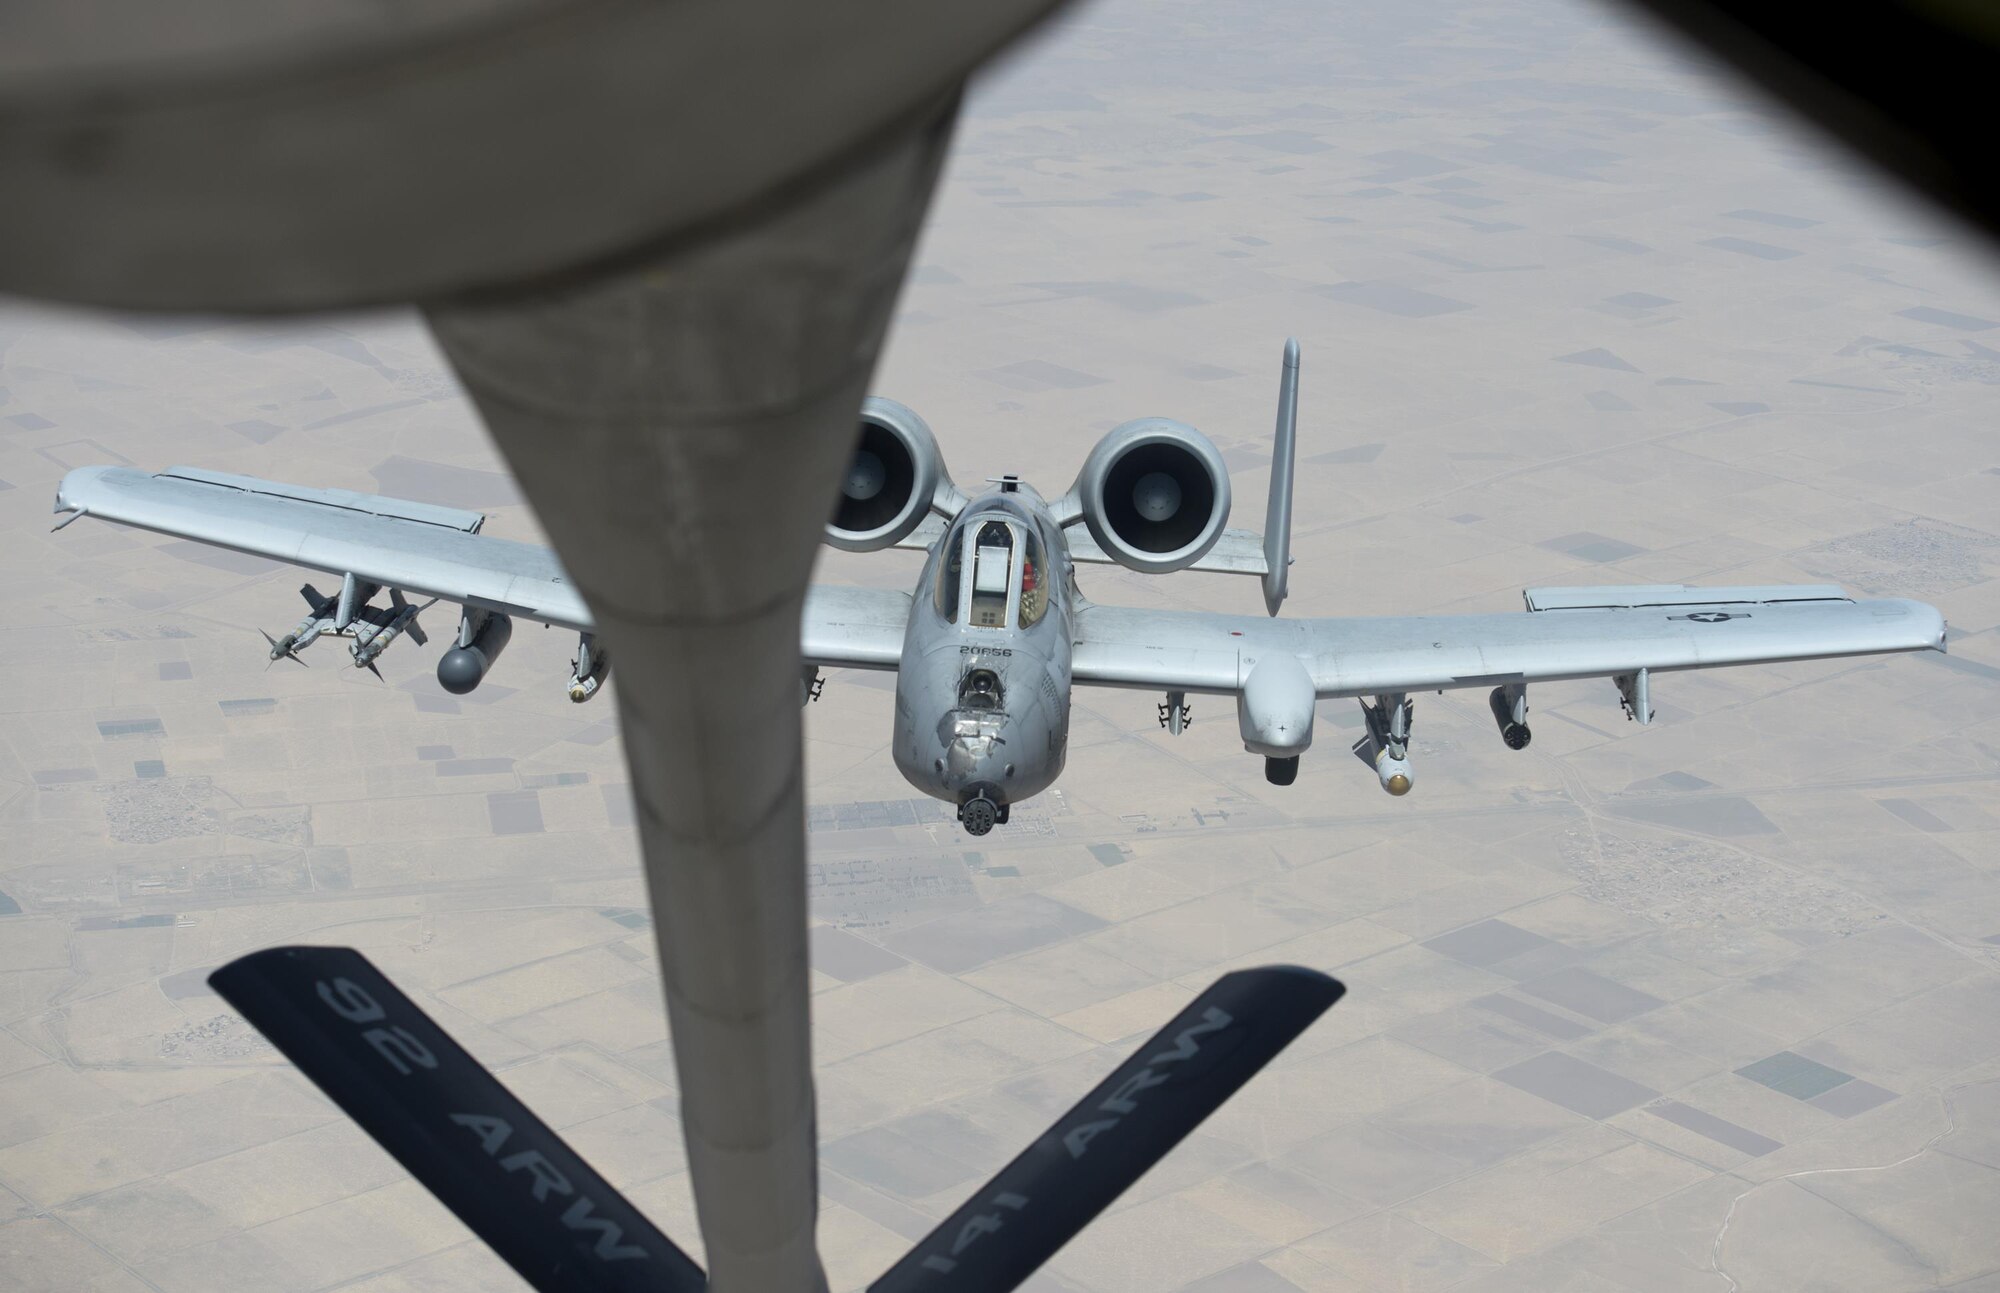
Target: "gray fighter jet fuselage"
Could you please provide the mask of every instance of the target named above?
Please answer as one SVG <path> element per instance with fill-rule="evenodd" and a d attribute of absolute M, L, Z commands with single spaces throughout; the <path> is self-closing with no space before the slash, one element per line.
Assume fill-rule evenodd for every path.
<path fill-rule="evenodd" d="M 1350 748 L 1392 796 L 1411 791 L 1414 696 L 1421 691 L 1484 689 L 1502 741 L 1516 751 L 1530 744 L 1528 686 L 1608 678 L 1628 719 L 1649 724 L 1654 675 L 1721 666 L 1945 648 L 1944 621 L 1934 607 L 1898 599 L 1855 601 L 1838 587 L 1629 585 L 1526 589 L 1525 613 L 1305 619 L 1278 616 L 1287 594 L 1299 354 L 1288 344 L 1281 379 L 1264 533 L 1229 528 L 1230 474 L 1219 449 L 1192 426 L 1164 417 L 1137 418 L 1112 430 L 1091 450 L 1069 491 L 1052 500 L 1011 476 L 970 498 L 952 482 L 929 426 L 912 410 L 887 398 L 865 400 L 850 467 L 825 530 L 825 543 L 850 552 L 923 551 L 926 560 L 914 591 L 817 584 L 807 592 L 800 617 L 803 704 L 820 693 L 822 668 L 897 671 L 891 754 L 904 778 L 955 807 L 968 834 L 984 835 L 1064 770 L 1073 686 L 1128 688 L 1160 695 L 1159 724 L 1179 736 L 1195 693 L 1233 702 L 1245 751 L 1263 757 L 1268 781 L 1290 786 L 1312 741 L 1320 702 L 1358 700 L 1366 733 Z M 439 685 L 458 695 L 480 686 L 521 618 L 579 632 L 568 692 L 579 703 L 600 694 L 612 661 L 575 583 L 549 550 L 481 534 L 484 516 L 419 502 L 258 480 L 199 468 L 82 467 L 64 477 L 56 508 L 340 574 L 337 597 L 302 588 L 310 613 L 293 633 L 270 642 L 271 659 L 293 658 L 317 636 L 350 636 L 354 665 L 369 669 L 393 640 L 425 641 L 417 616 L 438 599 L 462 608 L 454 645 L 438 661 Z M 1098 605 L 1080 593 L 1076 563 L 1113 564 L 1144 575 L 1194 569 L 1259 576 L 1268 617 Z"/>
<path fill-rule="evenodd" d="M 1008 819 L 1010 803 L 1040 793 L 1056 780 L 1065 762 L 1070 709 L 1073 570 L 1061 529 L 1040 494 L 1010 477 L 970 502 L 933 547 L 916 587 L 898 669 L 892 751 L 898 768 L 913 786 L 957 805 L 969 832 L 979 834 Z"/>

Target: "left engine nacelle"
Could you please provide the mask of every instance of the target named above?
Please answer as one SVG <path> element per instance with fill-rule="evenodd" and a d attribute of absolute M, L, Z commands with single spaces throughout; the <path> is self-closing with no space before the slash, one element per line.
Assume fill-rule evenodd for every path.
<path fill-rule="evenodd" d="M 950 486 L 933 434 L 920 416 L 897 401 L 872 396 L 862 404 L 857 443 L 826 533 L 826 542 L 847 551 L 866 552 L 891 547 L 912 533 L 929 513 L 940 485 Z"/>
<path fill-rule="evenodd" d="M 1218 449 L 1196 429 L 1175 420 L 1155 417 L 1130 421 L 1114 429 L 1090 452 L 1073 488 L 1074 498 L 1093 539 L 1108 556 L 1127 568 L 1150 574 L 1181 570 L 1200 560 L 1222 536 L 1230 509 L 1230 477 Z"/>

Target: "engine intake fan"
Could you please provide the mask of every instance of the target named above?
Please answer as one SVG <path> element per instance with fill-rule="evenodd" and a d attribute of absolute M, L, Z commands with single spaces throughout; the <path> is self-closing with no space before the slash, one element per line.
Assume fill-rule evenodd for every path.
<path fill-rule="evenodd" d="M 865 552 L 892 547 L 913 532 L 929 513 L 940 484 L 950 487 L 934 437 L 924 420 L 901 403 L 877 397 L 868 399 L 862 407 L 856 444 L 826 531 L 829 544 L 848 551 Z"/>
<path fill-rule="evenodd" d="M 1229 474 L 1219 452 L 1207 438 L 1188 425 L 1166 418 L 1143 418 L 1114 429 L 1092 450 L 1073 489 L 1077 505 L 1096 544 L 1120 564 L 1140 572 L 1159 573 L 1183 569 L 1202 559 L 1222 535 L 1230 510 Z"/>

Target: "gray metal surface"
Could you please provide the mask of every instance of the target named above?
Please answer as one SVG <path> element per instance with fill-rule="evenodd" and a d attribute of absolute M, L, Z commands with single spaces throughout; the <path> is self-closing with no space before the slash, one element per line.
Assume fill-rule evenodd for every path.
<path fill-rule="evenodd" d="M 485 519 L 483 513 L 345 490 L 298 486 L 266 481 L 255 477 L 178 465 L 159 474 L 165 480 L 198 482 L 252 494 L 301 500 L 334 509 L 419 522 L 474 534 L 480 529 Z"/>
<path fill-rule="evenodd" d="M 58 509 L 187 539 L 418 594 L 581 631 L 595 627 L 591 613 L 553 551 L 544 547 L 470 533 L 480 515 L 433 508 L 467 523 L 450 527 L 398 519 L 397 509 L 423 509 L 429 505 L 341 491 L 319 491 L 246 477 L 229 477 L 259 490 L 203 483 L 184 468 L 152 475 L 133 468 L 87 467 L 69 472 L 58 491 Z M 903 592 L 821 585 L 807 589 L 800 645 L 806 661 L 832 667 L 894 669 L 909 617 L 910 596 Z M 316 492 L 343 496 L 348 503 L 334 507 L 309 499 Z"/>
<path fill-rule="evenodd" d="M 894 0 L 827 6 L 784 0 L 440 0 L 388 8 L 327 3 L 92 6 L 86 19 L 58 0 L 9 6 L 1 47 L 0 164 L 11 198 L 0 210 L 0 290 L 143 309 L 301 310 L 418 299 L 528 280 L 704 240 L 788 206 L 803 190 L 847 171 L 865 150 L 908 130 L 999 47 L 1053 7 L 1052 0 L 1010 0 L 970 6 Z"/>
<path fill-rule="evenodd" d="M 1265 576 L 1269 569 L 1266 549 L 1267 537 L 1250 530 L 1232 527 L 1224 529 L 1213 546 L 1200 558 L 1184 568 L 1192 570 Z M 1100 547 L 1082 523 L 1070 525 L 1064 531 L 1072 561 L 1090 564 L 1118 564 L 1118 559 Z"/>
<path fill-rule="evenodd" d="M 1070 654 L 1073 648 L 1072 570 L 1063 536 L 1043 499 L 1028 486 L 990 491 L 970 501 L 931 553 L 908 604 L 897 681 L 897 701 L 891 747 L 898 768 L 909 782 L 931 795 L 959 805 L 982 797 L 999 808 L 1039 794 L 1058 778 L 1066 762 L 1071 702 Z M 979 624 L 973 615 L 974 559 L 987 529 L 1003 526 L 1012 538 L 1000 623 Z M 939 579 L 939 565 L 955 558 L 963 560 L 963 576 L 947 609 L 941 607 L 933 589 L 953 587 Z M 997 684 L 992 698 L 966 699 L 967 682 L 975 672 L 990 674 Z M 1031 595 L 1043 599 L 1043 612 L 1030 623 L 1021 608 Z M 1032 595 L 1023 554 L 1041 554 Z M 967 829 L 982 835 L 984 822 L 972 821 Z"/>
<path fill-rule="evenodd" d="M 1844 590 L 1834 585 L 1775 585 L 1704 587 L 1677 585 L 1633 585 L 1538 587 L 1524 590 L 1523 599 L 1527 609 L 1536 612 L 1633 608 L 1690 607 L 1744 604 L 1849 600 Z"/>
<path fill-rule="evenodd" d="M 680 1110 L 712 1287 L 719 1293 L 790 1293 L 824 1287 L 813 1235 L 817 1208 L 815 1107 L 810 1057 L 799 627 L 807 581 L 853 444 L 855 422 L 945 148 L 951 118 L 942 104 L 936 116 L 783 213 L 638 272 L 573 289 L 429 309 L 430 322 L 590 606 L 596 631 L 620 665 L 617 693 L 679 1076 Z"/>
<path fill-rule="evenodd" d="M 369 503 L 341 506 L 306 499 L 311 490 L 258 481 L 273 492 L 258 492 L 196 479 L 182 471 L 152 475 L 129 467 L 84 467 L 67 473 L 58 491 L 57 507 L 112 521 L 369 582 L 571 628 L 588 629 L 592 620 L 580 594 L 551 549 L 472 533 L 465 527 L 410 520 L 393 515 L 394 508 L 422 506 L 350 494 Z"/>
<path fill-rule="evenodd" d="M 1937 610 L 1921 602 L 1893 599 L 1861 602 L 1728 603 L 1709 620 L 1695 602 L 1672 608 L 1418 617 L 1280 620 L 1091 605 L 1081 608 L 1074 668 L 1079 684 L 1235 694 L 1263 653 L 1288 652 L 1304 662 L 1321 698 L 1611 676 L 1639 669 L 1664 671 L 1944 648 L 1944 621 Z"/>

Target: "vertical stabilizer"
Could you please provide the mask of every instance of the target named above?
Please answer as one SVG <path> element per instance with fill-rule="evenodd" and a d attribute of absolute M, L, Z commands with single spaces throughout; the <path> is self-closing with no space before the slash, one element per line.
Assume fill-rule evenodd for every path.
<path fill-rule="evenodd" d="M 1263 593 L 1269 614 L 1276 616 L 1287 595 L 1294 470 L 1297 397 L 1300 355 L 1297 338 L 1289 338 L 1285 346 L 1272 458 L 1269 496 L 1263 541 L 1267 568 L 1263 578 Z"/>

